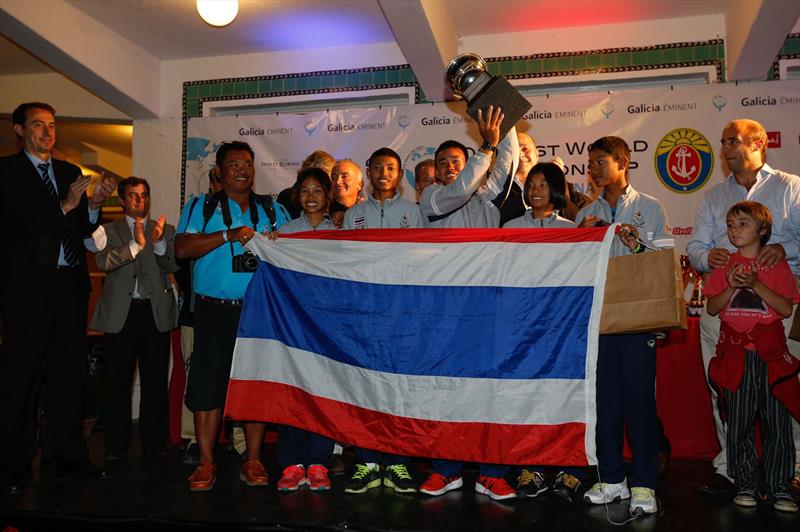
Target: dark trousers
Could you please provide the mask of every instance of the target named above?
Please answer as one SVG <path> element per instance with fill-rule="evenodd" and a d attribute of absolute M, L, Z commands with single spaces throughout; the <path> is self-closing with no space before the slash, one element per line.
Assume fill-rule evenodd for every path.
<path fill-rule="evenodd" d="M 309 431 L 286 425 L 278 425 L 277 462 L 282 469 L 289 466 L 299 464 L 305 466 L 316 464 L 326 465 L 333 446 L 332 440 L 328 438 Z"/>
<path fill-rule="evenodd" d="M 28 467 L 30 458 L 25 442 L 25 428 L 38 392 L 39 372 L 44 364 L 47 377 L 47 424 L 48 438 L 57 460 L 64 463 L 87 460 L 87 452 L 82 430 L 82 423 L 86 358 L 87 281 L 84 273 L 78 270 L 58 270 L 50 278 L 30 280 L 40 284 L 23 299 L 2 294 L 2 317 L 4 324 L 4 347 L 0 356 L 0 425 L 3 435 L 0 439 L 0 469 L 8 471 L 23 470 Z"/>
<path fill-rule="evenodd" d="M 459 476 L 463 467 L 463 462 L 452 461 L 448 460 L 432 460 L 432 471 L 447 477 Z M 479 474 L 484 476 L 496 478 L 502 478 L 509 471 L 509 467 L 505 466 L 490 464 L 478 464 Z"/>
<path fill-rule="evenodd" d="M 386 466 L 399 464 L 410 465 L 411 461 L 410 457 L 381 452 L 363 448 L 355 447 L 355 455 L 356 463 L 382 463 Z"/>
<path fill-rule="evenodd" d="M 124 327 L 117 333 L 105 335 L 106 355 L 106 379 L 107 383 L 105 441 L 106 449 L 119 454 L 125 454 L 131 442 L 131 396 L 134 373 L 138 361 L 141 386 L 140 401 L 140 420 L 139 425 L 141 442 L 144 449 L 160 449 L 166 444 L 168 423 L 167 395 L 167 380 L 169 356 L 169 332 L 158 332 L 149 300 L 133 300 Z"/>
<path fill-rule="evenodd" d="M 655 489 L 657 482 L 659 448 L 655 396 L 656 355 L 655 340 L 652 334 L 600 334 L 597 367 L 597 383 L 596 387 L 597 419 L 596 439 L 597 443 L 600 481 L 607 483 L 620 483 L 627 477 L 629 486 Z M 625 428 L 633 457 L 630 468 L 626 468 L 623 458 L 623 441 Z"/>
<path fill-rule="evenodd" d="M 773 396 L 769 388 L 767 364 L 761 360 L 755 351 L 746 351 L 744 376 L 738 390 L 734 391 L 723 390 L 723 396 L 727 409 L 727 426 L 726 440 L 728 471 L 734 480 L 738 490 L 756 490 L 758 477 L 758 459 L 754 439 L 754 427 L 756 418 L 760 419 L 763 439 L 763 471 L 765 483 L 769 495 L 773 496 L 778 492 L 785 492 L 793 473 L 795 451 L 793 439 L 790 415 L 784 405 Z"/>

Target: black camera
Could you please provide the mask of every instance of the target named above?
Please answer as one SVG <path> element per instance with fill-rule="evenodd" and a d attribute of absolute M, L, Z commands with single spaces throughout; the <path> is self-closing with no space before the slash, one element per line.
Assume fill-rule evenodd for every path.
<path fill-rule="evenodd" d="M 252 253 L 247 251 L 239 255 L 234 255 L 232 258 L 232 271 L 235 273 L 251 273 L 256 271 L 259 265 L 259 259 Z"/>

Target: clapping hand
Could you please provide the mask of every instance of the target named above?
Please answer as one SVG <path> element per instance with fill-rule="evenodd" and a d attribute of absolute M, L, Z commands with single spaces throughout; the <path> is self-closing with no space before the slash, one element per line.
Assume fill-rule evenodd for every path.
<path fill-rule="evenodd" d="M 66 197 L 61 202 L 61 206 L 62 210 L 65 214 L 77 207 L 87 188 L 91 180 L 90 177 L 82 176 L 71 183 Z"/>
<path fill-rule="evenodd" d="M 91 207 L 94 209 L 98 209 L 111 195 L 116 187 L 116 183 L 114 179 L 101 174 L 101 180 L 94 189 L 90 201 Z"/>
<path fill-rule="evenodd" d="M 136 218 L 134 222 L 134 238 L 136 242 L 140 247 L 140 248 L 144 248 L 146 244 L 144 225 L 144 219 L 140 219 Z"/>
<path fill-rule="evenodd" d="M 732 288 L 753 288 L 758 280 L 756 269 L 750 265 L 736 264 L 728 270 L 727 275 L 728 284 Z"/>
<path fill-rule="evenodd" d="M 150 239 L 151 243 L 155 245 L 158 242 L 163 238 L 166 219 L 163 215 L 157 219 L 153 228 L 151 232 Z"/>

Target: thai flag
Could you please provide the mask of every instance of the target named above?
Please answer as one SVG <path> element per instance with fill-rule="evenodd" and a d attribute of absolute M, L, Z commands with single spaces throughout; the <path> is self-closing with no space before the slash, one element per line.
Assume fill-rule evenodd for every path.
<path fill-rule="evenodd" d="M 249 245 L 263 260 L 246 293 L 231 373 L 225 414 L 236 419 L 269 421 L 303 428 L 349 444 L 398 454 L 502 464 L 595 464 L 595 373 L 599 325 L 608 255 L 613 232 L 606 229 L 509 230 L 469 229 L 329 231 L 286 235 L 274 242 L 255 237 Z"/>

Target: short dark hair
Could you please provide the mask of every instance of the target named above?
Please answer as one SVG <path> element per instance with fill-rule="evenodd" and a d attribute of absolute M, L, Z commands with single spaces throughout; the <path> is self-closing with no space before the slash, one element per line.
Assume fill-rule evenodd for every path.
<path fill-rule="evenodd" d="M 308 167 L 300 170 L 297 177 L 296 181 L 292 187 L 292 198 L 295 204 L 299 204 L 299 194 L 302 182 L 308 178 L 313 178 L 318 182 L 325 192 L 326 196 L 331 196 L 332 186 L 331 180 L 327 173 L 323 168 L 315 167 Z"/>
<path fill-rule="evenodd" d="M 241 141 L 226 141 L 221 143 L 216 152 L 216 165 L 222 169 L 226 154 L 231 151 L 247 151 L 254 160 L 255 156 L 254 151 L 248 143 Z"/>
<path fill-rule="evenodd" d="M 447 149 L 451 148 L 455 148 L 459 149 L 463 152 L 465 160 L 468 160 L 469 156 L 468 150 L 466 146 L 459 142 L 455 140 L 448 140 L 439 145 L 439 146 L 435 152 L 434 159 L 434 164 L 438 164 L 438 157 L 439 153 Z"/>
<path fill-rule="evenodd" d="M 371 165 L 372 160 L 378 157 L 382 156 L 387 157 L 391 157 L 397 160 L 398 166 L 398 170 L 402 170 L 402 162 L 400 158 L 399 154 L 390 148 L 386 147 L 382 147 L 372 153 L 372 154 L 367 161 L 367 168 Z"/>
<path fill-rule="evenodd" d="M 134 176 L 130 176 L 119 182 L 117 189 L 118 195 L 121 201 L 124 198 L 127 187 L 131 187 L 135 186 L 144 185 L 144 186 L 149 196 L 150 194 L 150 185 L 146 179 Z"/>
<path fill-rule="evenodd" d="M 619 161 L 623 156 L 628 160 L 628 164 L 625 169 L 627 174 L 631 158 L 631 152 L 630 148 L 625 140 L 619 137 L 613 136 L 605 136 L 596 140 L 589 145 L 588 151 L 602 151 L 610 155 L 615 161 Z"/>
<path fill-rule="evenodd" d="M 539 173 L 543 175 L 548 185 L 550 192 L 550 200 L 555 210 L 560 210 L 566 208 L 567 204 L 567 186 L 564 172 L 559 165 L 551 162 L 542 162 L 533 166 L 527 175 L 524 187 L 524 198 L 527 203 L 529 190 L 532 185 L 533 176 Z"/>
<path fill-rule="evenodd" d="M 765 235 L 761 235 L 760 241 L 760 245 L 764 247 L 771 237 L 772 221 L 772 215 L 768 208 L 759 202 L 749 201 L 742 201 L 731 206 L 727 213 L 726 217 L 732 215 L 744 215 L 750 217 L 759 225 L 758 230 L 766 229 Z"/>
<path fill-rule="evenodd" d="M 42 102 L 27 102 L 19 105 L 12 113 L 12 125 L 24 125 L 25 121 L 26 121 L 29 110 L 34 109 L 42 109 L 48 111 L 55 116 L 56 113 L 54 108 L 49 104 Z"/>

